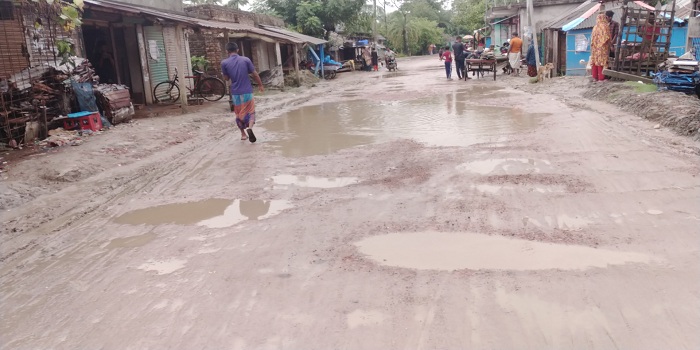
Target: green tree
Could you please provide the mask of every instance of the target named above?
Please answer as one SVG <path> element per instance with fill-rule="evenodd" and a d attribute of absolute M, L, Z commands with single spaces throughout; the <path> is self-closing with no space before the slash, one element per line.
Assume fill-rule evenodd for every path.
<path fill-rule="evenodd" d="M 368 34 L 372 33 L 372 23 L 374 19 L 374 9 L 373 5 L 368 3 L 363 6 L 357 16 L 353 19 L 343 21 L 343 31 L 344 35 Z M 377 16 L 378 24 L 384 20 L 384 10 L 378 2 L 377 11 Z"/>
<path fill-rule="evenodd" d="M 408 12 L 395 11 L 388 15 L 388 31 L 384 34 L 392 44 L 400 43 L 404 53 L 408 55 L 421 53 L 427 50 L 428 45 L 442 42 L 443 29 L 438 27 L 438 22 L 424 18 L 414 17 Z"/>
<path fill-rule="evenodd" d="M 319 17 L 321 10 L 321 4 L 317 2 L 306 1 L 302 1 L 296 9 L 297 29 L 304 33 L 315 36 L 320 36 L 324 35 L 324 29 L 322 21 Z"/>
<path fill-rule="evenodd" d="M 460 34 L 471 33 L 475 30 L 484 27 L 486 24 L 484 20 L 486 9 L 486 0 L 455 0 L 452 5 L 452 19 L 451 23 L 456 27 Z"/>
<path fill-rule="evenodd" d="M 306 34 L 313 35 L 322 35 L 327 38 L 330 32 L 335 32 L 338 24 L 355 20 L 359 14 L 362 7 L 365 4 L 365 0 L 267 0 L 267 5 L 284 19 L 287 24 Z"/>

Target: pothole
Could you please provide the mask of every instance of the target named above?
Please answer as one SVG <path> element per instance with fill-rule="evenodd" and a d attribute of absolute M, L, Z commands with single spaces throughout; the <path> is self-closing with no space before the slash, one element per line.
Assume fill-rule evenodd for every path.
<path fill-rule="evenodd" d="M 524 271 L 554 269 L 569 270 L 581 270 L 595 267 L 604 268 L 610 265 L 621 265 L 629 263 L 650 263 L 656 260 L 651 256 L 639 253 L 597 249 L 584 246 L 556 244 L 471 233 L 417 232 L 415 233 L 394 233 L 369 237 L 354 244 L 366 257 L 382 265 L 425 270 L 507 270 Z"/>
<path fill-rule="evenodd" d="M 468 103 L 470 96 L 468 92 L 455 92 L 444 96 L 403 100 L 374 101 L 364 100 L 354 100 L 307 106 L 291 111 L 279 117 L 261 122 L 260 126 L 279 135 L 281 138 L 267 143 L 287 157 L 298 157 L 331 154 L 341 150 L 358 146 L 404 138 L 414 140 L 429 146 L 462 147 L 484 142 L 492 142 L 502 140 L 510 134 L 518 134 L 535 129 L 546 114 L 529 113 L 521 109 L 478 105 Z"/>
<path fill-rule="evenodd" d="M 505 158 L 503 159 L 493 159 L 479 160 L 461 164 L 455 168 L 459 171 L 465 171 L 484 175 L 493 173 L 512 174 L 521 174 L 538 173 L 551 170 L 551 162 L 547 160 L 541 160 L 522 158 Z"/>
<path fill-rule="evenodd" d="M 110 243 L 105 246 L 106 249 L 127 248 L 135 248 L 143 246 L 149 243 L 154 240 L 158 236 L 153 232 L 149 232 L 144 234 L 120 238 L 111 239 Z"/>
<path fill-rule="evenodd" d="M 330 177 L 330 178 L 310 176 L 300 175 L 294 175 L 284 174 L 274 176 L 271 178 L 274 183 L 280 185 L 293 185 L 301 187 L 322 188 L 335 188 L 342 187 L 358 183 L 359 179 L 355 177 Z"/>
<path fill-rule="evenodd" d="M 229 227 L 247 220 L 261 220 L 275 215 L 284 210 L 292 207 L 289 202 L 282 200 L 239 200 L 217 199 L 208 199 L 202 201 L 161 205 L 128 212 L 114 219 L 115 223 L 135 225 L 162 225 L 166 224 L 203 226 L 211 228 L 220 228 Z"/>

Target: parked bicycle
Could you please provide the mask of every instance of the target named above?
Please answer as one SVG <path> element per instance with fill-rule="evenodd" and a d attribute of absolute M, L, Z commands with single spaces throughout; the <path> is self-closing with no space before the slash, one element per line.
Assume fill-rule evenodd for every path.
<path fill-rule="evenodd" d="M 208 101 L 217 101 L 224 97 L 226 93 L 226 87 L 223 81 L 215 77 L 205 76 L 205 72 L 195 70 L 193 76 L 185 76 L 185 79 L 194 79 L 194 88 L 192 89 L 186 86 L 191 96 L 198 96 L 203 98 Z M 162 82 L 156 85 L 153 91 L 154 98 L 157 103 L 172 103 L 179 100 L 180 96 L 179 78 L 177 68 L 175 72 L 173 79 Z"/>

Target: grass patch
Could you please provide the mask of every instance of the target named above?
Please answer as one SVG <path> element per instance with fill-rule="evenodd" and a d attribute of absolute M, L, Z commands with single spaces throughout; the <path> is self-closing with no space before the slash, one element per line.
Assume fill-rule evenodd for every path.
<path fill-rule="evenodd" d="M 657 91 L 657 86 L 653 84 L 647 84 L 636 82 L 628 81 L 623 84 L 634 88 L 636 93 L 648 93 Z"/>

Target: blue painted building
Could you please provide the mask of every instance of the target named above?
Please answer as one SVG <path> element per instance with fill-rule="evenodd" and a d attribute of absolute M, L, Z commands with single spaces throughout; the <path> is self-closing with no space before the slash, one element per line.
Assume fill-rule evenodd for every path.
<path fill-rule="evenodd" d="M 563 26 L 580 16 L 596 4 L 594 2 L 589 4 L 585 4 L 568 14 L 549 24 L 545 31 L 551 31 L 550 37 L 565 36 L 565 50 L 557 49 L 553 52 L 550 48 L 545 47 L 545 53 L 549 49 L 549 53 L 550 57 L 555 56 L 552 61 L 561 63 L 558 66 L 560 72 L 566 75 L 582 76 L 586 74 L 586 66 L 590 58 L 591 53 L 590 48 L 590 41 L 593 27 L 596 21 L 596 14 L 594 14 L 572 29 L 566 32 L 562 30 Z M 671 56 L 682 56 L 686 51 L 687 29 L 685 26 L 686 22 L 682 21 L 676 21 L 672 29 L 669 52 Z M 615 8 L 611 10 L 615 13 L 613 20 L 620 22 L 622 15 L 622 8 Z M 631 41 L 636 40 L 642 41 L 631 34 L 629 38 L 623 37 L 623 40 L 627 39 Z M 620 28 L 620 36 L 625 32 L 625 28 Z M 636 6 L 631 3 L 630 6 Z M 548 41 L 545 46 L 550 42 Z"/>
<path fill-rule="evenodd" d="M 567 32 L 566 33 L 566 75 L 585 75 L 586 71 L 586 64 L 590 58 L 590 41 L 592 32 L 592 28 L 576 28 Z M 670 54 L 677 57 L 683 55 L 686 51 L 686 46 L 687 28 L 675 25 L 671 34 L 671 39 Z M 582 51 L 581 39 L 585 37 L 587 45 Z M 577 48 L 577 40 L 579 44 Z M 585 63 L 581 63 L 582 59 Z M 631 39 L 635 36 L 630 36 Z"/>

